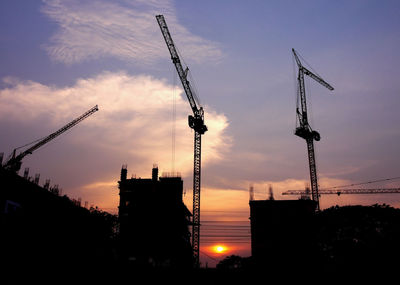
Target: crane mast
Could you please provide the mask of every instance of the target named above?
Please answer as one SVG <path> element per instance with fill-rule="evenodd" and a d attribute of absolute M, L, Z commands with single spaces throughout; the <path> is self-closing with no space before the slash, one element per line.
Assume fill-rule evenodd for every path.
<path fill-rule="evenodd" d="M 199 108 L 196 103 L 194 91 L 193 93 L 190 83 L 187 79 L 189 69 L 186 66 L 185 70 L 182 65 L 177 51 L 163 15 L 157 15 L 156 18 L 167 46 L 171 55 L 171 59 L 175 67 L 193 112 L 193 116 L 189 114 L 188 121 L 189 126 L 194 130 L 194 159 L 193 182 L 193 216 L 192 239 L 192 243 L 194 262 L 197 268 L 199 265 L 199 256 L 200 234 L 200 195 L 201 173 L 201 136 L 208 130 L 206 125 L 204 123 L 204 111 L 202 107 Z"/>
<path fill-rule="evenodd" d="M 98 106 L 96 105 L 86 112 L 66 125 L 61 128 L 60 129 L 44 138 L 26 150 L 20 153 L 16 156 L 16 149 L 14 149 L 11 157 L 3 166 L 4 168 L 15 172 L 19 171 L 22 163 L 22 159 L 26 156 L 47 143 L 63 133 L 77 124 L 97 111 L 98 111 Z"/>
<path fill-rule="evenodd" d="M 316 75 L 305 67 L 302 64 L 295 50 L 293 48 L 292 51 L 298 67 L 298 95 L 300 98 L 300 110 L 298 105 L 296 111 L 298 118 L 299 122 L 299 126 L 295 130 L 295 135 L 296 135 L 306 140 L 307 146 L 308 155 L 309 163 L 309 168 L 311 184 L 311 192 L 312 200 L 316 202 L 317 206 L 317 210 L 319 210 L 319 200 L 318 185 L 316 165 L 314 146 L 314 140 L 319 141 L 320 139 L 320 135 L 317 131 L 313 130 L 309 124 L 308 120 L 305 88 L 304 77 L 306 75 L 310 77 L 319 83 L 323 86 L 330 90 L 334 90 L 334 88 L 326 82 L 319 76 Z"/>

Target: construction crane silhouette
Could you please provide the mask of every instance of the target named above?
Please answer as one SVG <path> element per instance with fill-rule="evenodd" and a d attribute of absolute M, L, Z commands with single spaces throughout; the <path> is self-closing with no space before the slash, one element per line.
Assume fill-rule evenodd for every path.
<path fill-rule="evenodd" d="M 193 216 L 192 239 L 192 243 L 194 262 L 194 267 L 199 267 L 199 255 L 200 233 L 200 195 L 201 173 L 201 136 L 208 130 L 206 125 L 204 123 L 204 111 L 202 107 L 198 107 L 199 103 L 195 94 L 192 89 L 190 83 L 187 79 L 188 72 L 189 70 L 187 66 L 184 70 L 177 51 L 163 15 L 157 15 L 156 18 L 167 46 L 169 50 L 173 64 L 174 64 L 179 77 L 188 99 L 191 108 L 193 112 L 193 116 L 189 115 L 188 120 L 188 124 L 194 131 L 194 161 L 193 184 Z"/>
<path fill-rule="evenodd" d="M 3 166 L 6 169 L 16 172 L 20 170 L 22 163 L 22 159 L 26 156 L 39 148 L 52 140 L 77 124 L 97 111 L 98 111 L 98 106 L 96 105 L 86 112 L 80 116 L 64 126 L 55 132 L 44 138 L 40 140 L 35 144 L 31 147 L 24 151 L 16 155 L 16 151 L 22 147 L 17 148 L 13 150 L 13 152 L 11 156 L 8 160 Z M 24 147 L 28 145 L 22 146 Z"/>
<path fill-rule="evenodd" d="M 295 128 L 295 135 L 296 135 L 306 140 L 307 144 L 311 185 L 311 190 L 312 200 L 316 202 L 317 211 L 319 208 L 319 201 L 318 184 L 317 175 L 315 154 L 314 149 L 314 140 L 319 141 L 320 139 L 320 135 L 317 131 L 313 130 L 309 124 L 308 120 L 305 89 L 304 76 L 306 75 L 310 77 L 322 85 L 330 90 L 334 90 L 334 88 L 326 82 L 319 76 L 316 75 L 305 67 L 302 64 L 295 50 L 293 48 L 292 51 L 298 67 L 298 91 L 297 89 L 298 95 L 296 96 L 300 97 L 300 109 L 298 105 L 296 110 L 299 123 L 299 127 Z"/>
<path fill-rule="evenodd" d="M 395 193 L 400 194 L 400 188 L 376 188 L 372 189 L 364 188 L 356 188 L 352 189 L 319 189 L 319 194 L 322 195 L 337 195 L 339 196 L 345 194 L 397 194 Z M 308 196 L 310 195 L 310 191 L 311 190 L 308 189 L 304 190 L 288 190 L 282 193 L 282 195 L 297 195 Z"/>

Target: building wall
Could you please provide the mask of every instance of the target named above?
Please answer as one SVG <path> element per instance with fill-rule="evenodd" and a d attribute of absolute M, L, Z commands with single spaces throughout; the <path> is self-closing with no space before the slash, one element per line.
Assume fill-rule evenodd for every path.
<path fill-rule="evenodd" d="M 312 240 L 312 222 L 315 204 L 312 200 L 258 200 L 250 202 L 251 238 L 251 243 L 252 257 L 257 264 L 281 265 L 293 263 L 300 263 L 311 249 Z"/>
<path fill-rule="evenodd" d="M 96 210 L 90 210 L 80 206 L 74 201 L 65 196 L 60 196 L 14 173 L 0 167 L 0 260 L 11 272 L 15 271 L 19 272 L 28 268 L 62 270 L 67 267 L 71 269 L 79 267 L 90 268 L 102 264 L 108 264 L 115 261 L 114 251 L 115 247 L 113 238 L 117 221 L 116 216 Z"/>
<path fill-rule="evenodd" d="M 122 169 L 119 183 L 120 195 L 120 205 L 119 209 L 121 244 L 121 251 L 125 259 L 139 266 L 164 267 L 180 267 L 191 266 L 192 256 L 189 227 L 191 214 L 182 201 L 183 187 L 183 180 L 179 177 L 162 177 L 158 179 L 158 175 L 154 175 L 155 168 L 151 179 L 132 178 L 127 180 L 126 175 L 126 170 Z"/>

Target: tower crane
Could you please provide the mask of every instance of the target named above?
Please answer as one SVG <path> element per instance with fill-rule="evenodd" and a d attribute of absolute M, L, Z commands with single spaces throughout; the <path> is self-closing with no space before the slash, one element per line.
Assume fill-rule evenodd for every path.
<path fill-rule="evenodd" d="M 193 216 L 192 239 L 192 243 L 194 262 L 197 268 L 199 265 L 199 255 L 200 233 L 200 195 L 201 173 L 201 136 L 208 130 L 206 125 L 204 123 L 204 111 L 202 107 L 198 107 L 199 102 L 196 102 L 196 96 L 191 87 L 190 83 L 187 78 L 188 72 L 189 70 L 187 66 L 184 70 L 177 51 L 163 15 L 157 15 L 156 18 L 167 46 L 169 50 L 173 64 L 174 64 L 187 97 L 191 108 L 193 112 L 193 116 L 189 114 L 188 119 L 189 127 L 194 130 L 194 160 L 193 183 Z"/>
<path fill-rule="evenodd" d="M 365 188 L 355 188 L 353 189 L 320 189 L 319 192 L 320 195 L 324 194 L 325 195 L 333 195 L 335 194 L 339 196 L 343 194 L 400 194 L 400 188 L 375 188 L 371 189 Z M 309 196 L 311 190 L 307 189 L 305 190 L 288 190 L 282 193 L 282 195 L 302 195 Z"/>
<path fill-rule="evenodd" d="M 319 83 L 323 86 L 332 91 L 334 88 L 320 77 L 315 74 L 303 66 L 295 50 L 293 48 L 292 51 L 298 67 L 298 95 L 300 98 L 300 109 L 298 105 L 296 111 L 298 117 L 299 125 L 295 130 L 295 135 L 296 135 L 306 140 L 308 153 L 309 165 L 310 176 L 311 184 L 311 190 L 312 200 L 316 202 L 317 210 L 319 210 L 319 197 L 316 164 L 314 148 L 314 140 L 319 142 L 320 138 L 320 134 L 316 131 L 311 128 L 308 121 L 305 89 L 304 76 L 306 75 L 310 77 Z"/>
<path fill-rule="evenodd" d="M 74 126 L 97 111 L 98 111 L 98 106 L 96 105 L 77 118 L 72 121 L 61 128 L 55 132 L 42 139 L 32 146 L 26 150 L 16 155 L 16 152 L 18 148 L 14 149 L 12 155 L 8 160 L 3 166 L 4 168 L 15 172 L 19 171 L 22 163 L 22 159 L 29 154 L 31 154 L 37 149 L 44 145 Z"/>

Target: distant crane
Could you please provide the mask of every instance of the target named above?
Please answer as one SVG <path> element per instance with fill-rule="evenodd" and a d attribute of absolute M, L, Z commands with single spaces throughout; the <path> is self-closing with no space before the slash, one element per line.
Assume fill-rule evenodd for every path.
<path fill-rule="evenodd" d="M 333 195 L 335 194 L 339 196 L 343 194 L 400 194 L 400 188 L 383 188 L 365 189 L 362 188 L 358 189 L 320 189 L 319 192 L 320 195 Z M 311 190 L 308 189 L 304 190 L 288 190 L 282 193 L 282 195 L 297 195 L 308 196 L 310 195 L 310 191 Z"/>
<path fill-rule="evenodd" d="M 298 96 L 300 97 L 301 107 L 297 106 L 296 112 L 299 122 L 299 126 L 295 130 L 295 135 L 296 135 L 306 140 L 307 144 L 308 155 L 309 161 L 309 167 L 311 184 L 311 188 L 312 200 L 316 202 L 317 210 L 319 210 L 319 198 L 318 185 L 316 165 L 314 147 L 314 140 L 319 141 L 320 139 L 320 134 L 316 131 L 311 128 L 308 121 L 305 89 L 304 76 L 306 75 L 310 77 L 322 85 L 330 90 L 334 90 L 334 88 L 326 82 L 319 76 L 316 75 L 312 72 L 303 66 L 295 50 L 292 49 L 293 54 L 297 64 L 299 70 L 298 73 Z"/>
<path fill-rule="evenodd" d="M 16 155 L 16 152 L 18 148 L 14 149 L 12 154 L 8 161 L 3 165 L 4 168 L 12 171 L 17 172 L 20 170 L 23 158 L 34 151 L 47 143 L 63 133 L 77 124 L 97 111 L 98 111 L 98 106 L 96 105 L 86 112 L 66 125 L 61 128 L 55 132 L 44 138 L 39 141 L 31 147 L 24 151 Z"/>
<path fill-rule="evenodd" d="M 163 15 L 157 15 L 156 17 L 163 36 L 170 53 L 173 64 L 174 64 L 184 89 L 193 112 L 193 116 L 189 115 L 188 120 L 188 124 L 194 131 L 194 162 L 193 185 L 193 218 L 192 239 L 192 243 L 195 266 L 199 267 L 199 254 L 200 232 L 200 194 L 201 172 L 201 136 L 208 130 L 206 125 L 204 123 L 204 111 L 202 107 L 199 108 L 195 93 L 192 90 L 190 83 L 187 79 L 188 72 L 189 70 L 187 66 L 184 70 L 178 54 Z"/>

